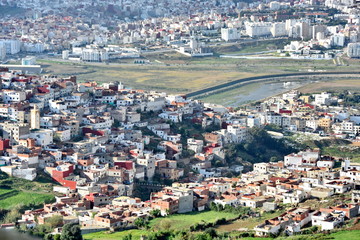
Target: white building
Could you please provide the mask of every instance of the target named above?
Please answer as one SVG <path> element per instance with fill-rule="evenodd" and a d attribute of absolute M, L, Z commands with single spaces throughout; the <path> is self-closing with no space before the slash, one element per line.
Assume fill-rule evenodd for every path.
<path fill-rule="evenodd" d="M 6 57 L 6 47 L 4 43 L 2 42 L 0 42 L 0 60 L 4 60 Z"/>
<path fill-rule="evenodd" d="M 32 130 L 30 133 L 30 138 L 36 139 L 35 140 L 37 145 L 43 146 L 47 146 L 48 145 L 53 144 L 53 131 L 48 129 L 39 129 L 37 130 Z"/>
<path fill-rule="evenodd" d="M 239 40 L 241 38 L 241 34 L 239 30 L 235 28 L 222 28 L 221 31 L 221 36 L 223 40 L 228 41 Z"/>
<path fill-rule="evenodd" d="M 318 105 L 325 105 L 329 104 L 329 103 L 331 99 L 331 93 L 322 92 L 321 94 L 314 94 L 315 100 L 315 104 Z"/>
<path fill-rule="evenodd" d="M 20 42 L 19 40 L 7 39 L 2 39 L 1 41 L 0 39 L 0 43 L 3 43 L 5 45 L 6 49 L 6 54 L 10 54 L 10 55 L 19 53 L 20 51 Z"/>
<path fill-rule="evenodd" d="M 83 61 L 92 62 L 99 62 L 108 61 L 109 59 L 109 54 L 105 51 L 100 50 L 96 49 L 83 49 L 81 54 L 81 58 Z"/>
<path fill-rule="evenodd" d="M 288 32 L 286 30 L 286 24 L 284 23 L 273 23 L 271 28 L 270 30 L 273 37 L 287 36 L 288 34 Z"/>
<path fill-rule="evenodd" d="M 227 128 L 227 130 L 229 137 L 230 142 L 236 143 L 240 143 L 246 140 L 248 136 L 248 130 L 246 126 L 236 125 L 228 125 Z"/>
<path fill-rule="evenodd" d="M 359 58 L 360 56 L 360 43 L 350 43 L 348 46 L 347 53 L 348 57 L 353 58 Z"/>
<path fill-rule="evenodd" d="M 261 22 L 257 23 L 248 23 L 244 26 L 246 26 L 246 34 L 251 37 L 268 36 L 272 34 L 270 29 L 272 28 L 272 23 L 268 22 Z"/>
<path fill-rule="evenodd" d="M 22 58 L 22 65 L 36 65 L 36 57 L 32 56 L 26 56 L 28 57 Z"/>
<path fill-rule="evenodd" d="M 279 10 L 281 6 L 279 2 L 273 1 L 272 3 L 271 1 L 269 5 L 270 9 L 270 10 L 275 11 Z"/>
<path fill-rule="evenodd" d="M 193 138 L 189 138 L 188 140 L 187 138 L 187 145 L 188 149 L 194 151 L 196 153 L 201 153 L 203 149 L 204 144 L 202 140 L 197 140 Z"/>
<path fill-rule="evenodd" d="M 62 51 L 62 59 L 66 60 L 69 59 L 69 50 L 66 50 Z"/>
<path fill-rule="evenodd" d="M 335 34 L 337 35 L 332 35 L 331 38 L 331 46 L 335 46 L 342 47 L 345 45 L 345 35 L 343 34 Z"/>
<path fill-rule="evenodd" d="M 26 100 L 26 96 L 25 92 L 21 91 L 3 91 L 3 99 L 4 103 L 16 103 L 21 102 Z"/>
<path fill-rule="evenodd" d="M 320 226 L 322 231 L 327 230 L 331 230 L 333 229 L 344 222 L 344 214 L 340 213 L 331 213 L 323 212 L 317 211 L 319 212 L 314 213 L 312 217 L 312 225 L 315 226 Z"/>

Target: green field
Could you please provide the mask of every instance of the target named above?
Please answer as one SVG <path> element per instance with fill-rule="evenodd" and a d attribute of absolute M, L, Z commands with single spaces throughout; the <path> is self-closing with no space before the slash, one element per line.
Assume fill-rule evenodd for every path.
<path fill-rule="evenodd" d="M 54 196 L 52 193 L 52 188 L 54 184 L 48 176 L 41 174 L 34 181 L 30 181 L 18 178 L 9 177 L 4 173 L 0 171 L 0 209 L 4 209 L 9 210 L 16 206 L 36 206 L 40 207 L 43 203 L 48 202 L 54 201 Z"/>
<path fill-rule="evenodd" d="M 126 236 L 130 234 L 132 235 L 132 239 L 135 240 L 136 240 L 140 239 L 142 235 L 146 235 L 148 231 L 144 230 L 126 230 L 128 231 L 114 232 L 115 233 L 100 232 L 92 233 L 83 235 L 84 240 L 108 240 L 115 239 L 120 240 Z"/>
<path fill-rule="evenodd" d="M 52 194 L 44 194 L 32 192 L 25 192 L 14 190 L 0 189 L 0 209 L 4 209 L 9 210 L 13 207 L 19 205 L 38 205 L 43 203 L 52 201 L 54 198 Z"/>
<path fill-rule="evenodd" d="M 216 230 L 220 232 L 230 232 L 239 229 L 246 229 L 251 230 L 256 226 L 264 222 L 265 220 L 273 218 L 280 215 L 279 211 L 272 213 L 265 213 L 260 217 L 254 218 L 240 219 L 228 224 L 225 224 L 217 227 Z"/>
<path fill-rule="evenodd" d="M 176 230 L 180 230 L 187 229 L 192 225 L 196 223 L 207 222 L 213 222 L 217 220 L 222 218 L 231 219 L 237 217 L 237 215 L 232 213 L 222 212 L 210 211 L 206 211 L 204 212 L 193 212 L 186 214 L 180 214 L 170 215 L 169 217 L 163 218 L 159 218 L 155 219 L 150 222 L 150 227 L 157 230 L 163 229 L 164 227 L 169 226 L 169 229 Z"/>
<path fill-rule="evenodd" d="M 208 222 L 213 222 L 220 218 L 224 218 L 229 219 L 234 218 L 238 215 L 231 213 L 210 211 L 206 211 L 204 212 L 194 212 L 186 214 L 179 214 L 171 215 L 167 217 L 163 218 L 157 218 L 150 221 L 151 231 L 166 230 L 188 230 L 190 226 L 197 223 Z M 128 230 L 124 231 L 112 233 L 100 232 L 83 235 L 85 240 L 99 240 L 116 239 L 120 239 L 128 234 L 132 234 L 133 239 L 140 239 L 141 235 L 145 235 L 149 231 L 139 230 Z"/>
<path fill-rule="evenodd" d="M 360 230 L 353 230 L 349 231 L 343 230 L 344 231 L 339 231 L 334 233 L 328 234 L 321 234 L 307 235 L 303 235 L 287 237 L 281 237 L 275 239 L 284 240 L 359 240 L 360 238 Z M 261 239 L 263 238 L 259 238 L 257 239 Z"/>
<path fill-rule="evenodd" d="M 253 53 L 267 51 L 282 49 L 289 43 L 289 40 L 285 39 L 283 40 L 272 40 L 259 42 L 238 44 L 234 44 L 234 45 L 214 47 L 214 52 L 218 54 L 236 54 Z"/>

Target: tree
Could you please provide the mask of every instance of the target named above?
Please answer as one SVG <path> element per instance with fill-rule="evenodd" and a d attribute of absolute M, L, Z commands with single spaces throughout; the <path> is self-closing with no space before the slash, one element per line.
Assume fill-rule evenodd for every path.
<path fill-rule="evenodd" d="M 79 225 L 72 223 L 68 223 L 70 224 L 65 224 L 62 230 L 61 238 L 59 239 L 64 240 L 83 240 L 81 232 Z"/>
<path fill-rule="evenodd" d="M 48 223 L 50 227 L 53 228 L 60 227 L 63 223 L 63 217 L 60 215 L 55 215 L 51 217 L 46 221 L 47 225 Z"/>
<path fill-rule="evenodd" d="M 13 207 L 10 212 L 7 213 L 4 218 L 2 222 L 5 223 L 12 223 L 17 221 L 21 216 L 21 215 L 20 211 L 23 206 L 22 205 L 18 205 L 14 207 Z"/>
<path fill-rule="evenodd" d="M 155 218 L 158 217 L 162 216 L 161 215 L 161 211 L 158 209 L 154 209 L 150 211 L 150 215 Z"/>
<path fill-rule="evenodd" d="M 134 223 L 136 227 L 141 228 L 145 227 L 147 224 L 145 220 L 143 219 L 145 218 L 140 218 L 142 217 L 138 218 L 134 221 Z"/>
<path fill-rule="evenodd" d="M 44 236 L 44 240 L 54 240 L 54 238 L 52 234 L 48 234 Z"/>
<path fill-rule="evenodd" d="M 215 229 L 213 228 L 207 228 L 204 232 L 204 233 L 209 235 L 213 238 L 217 237 L 217 233 Z"/>
<path fill-rule="evenodd" d="M 132 240 L 132 236 L 133 235 L 129 234 L 125 236 L 124 235 L 123 240 Z"/>

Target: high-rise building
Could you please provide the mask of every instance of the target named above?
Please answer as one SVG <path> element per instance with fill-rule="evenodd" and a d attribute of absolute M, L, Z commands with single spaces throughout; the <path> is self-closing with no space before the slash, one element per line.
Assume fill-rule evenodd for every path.
<path fill-rule="evenodd" d="M 30 110 L 30 120 L 31 126 L 30 124 L 30 129 L 40 129 L 40 111 L 37 105 L 34 105 L 34 108 Z"/>
<path fill-rule="evenodd" d="M 269 36 L 271 35 L 271 31 L 272 23 L 270 22 L 261 22 L 257 23 L 250 23 L 246 24 L 246 32 L 250 37 Z"/>
<path fill-rule="evenodd" d="M 221 35 L 222 39 L 226 41 L 239 40 L 241 38 L 241 34 L 239 30 L 238 32 L 238 29 L 234 28 L 222 28 L 221 31 Z"/>
<path fill-rule="evenodd" d="M 348 46 L 347 53 L 348 57 L 353 58 L 360 58 L 360 43 L 350 43 Z"/>
<path fill-rule="evenodd" d="M 5 45 L 6 49 L 6 54 L 16 54 L 20 52 L 20 42 L 19 40 L 11 39 L 0 39 L 0 43 L 3 43 Z"/>
<path fill-rule="evenodd" d="M 269 3 L 271 4 L 269 5 L 270 9 L 271 10 L 275 11 L 280 9 L 281 6 L 279 2 L 274 1 Z"/>
<path fill-rule="evenodd" d="M 284 23 L 273 23 L 271 28 L 270 30 L 273 37 L 286 36 L 288 34 L 286 30 L 286 24 Z"/>
<path fill-rule="evenodd" d="M 0 42 L 0 60 L 4 60 L 6 57 L 6 47 L 4 43 Z"/>
<path fill-rule="evenodd" d="M 62 59 L 66 60 L 69 59 L 69 50 L 66 50 L 62 51 Z"/>
<path fill-rule="evenodd" d="M 344 47 L 345 41 L 345 35 L 343 34 L 338 34 L 331 36 L 331 45 L 334 46 Z"/>
<path fill-rule="evenodd" d="M 22 65 L 35 65 L 36 63 L 36 57 L 32 56 L 28 56 L 24 58 L 22 58 Z"/>

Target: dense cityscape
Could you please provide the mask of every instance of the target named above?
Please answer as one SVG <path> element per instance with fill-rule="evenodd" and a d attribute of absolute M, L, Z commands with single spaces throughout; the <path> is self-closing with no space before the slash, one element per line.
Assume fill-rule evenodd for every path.
<path fill-rule="evenodd" d="M 360 86 L 360 2 L 356 0 L 292 0 L 272 1 L 220 0 L 102 1 L 32 0 L 22 1 L 2 0 L 0 6 L 0 239 L 95 240 L 120 239 L 190 239 L 360 239 Z M 256 97 L 243 102 L 233 99 L 255 92 Z M 270 89 L 269 85 L 276 89 L 264 94 L 257 94 L 257 89 Z M 193 79 L 203 74 L 205 79 L 201 85 Z M 148 77 L 150 71 L 155 71 L 155 77 Z M 162 82 L 162 70 L 166 79 Z"/>

